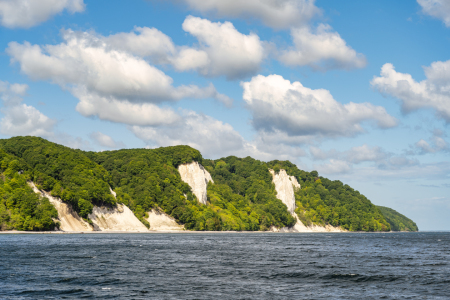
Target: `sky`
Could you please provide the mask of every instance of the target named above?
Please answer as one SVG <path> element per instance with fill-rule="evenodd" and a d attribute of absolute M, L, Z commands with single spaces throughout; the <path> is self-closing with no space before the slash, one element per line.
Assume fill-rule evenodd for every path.
<path fill-rule="evenodd" d="M 242 157 L 250 156 L 264 161 L 288 159 L 306 171 L 317 170 L 321 176 L 344 182 L 368 197 L 374 204 L 391 207 L 415 221 L 421 230 L 450 230 L 450 0 L 389 1 L 233 0 L 133 0 L 0 0 L 0 138 L 30 135 L 82 150 L 99 151 L 127 148 L 149 148 L 178 145 L 189 145 L 201 151 L 204 158 L 216 159 L 231 155 Z"/>

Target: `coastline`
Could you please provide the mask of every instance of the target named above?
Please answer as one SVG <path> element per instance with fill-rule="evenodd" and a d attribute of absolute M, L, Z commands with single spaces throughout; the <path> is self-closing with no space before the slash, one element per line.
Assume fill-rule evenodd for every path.
<path fill-rule="evenodd" d="M 401 233 L 422 233 L 425 231 L 418 231 L 414 232 L 408 231 L 401 231 L 379 232 L 366 232 L 362 231 L 352 232 L 348 231 L 344 232 L 284 232 L 262 231 L 196 231 L 182 230 L 158 231 L 154 230 L 144 231 L 16 231 L 0 231 L 0 234 L 165 234 L 169 233 L 180 234 L 222 234 L 233 233 L 240 234 L 255 233 L 286 234 L 325 234 L 348 233 L 369 233 L 378 234 Z M 426 231 L 429 232 L 443 232 L 441 231 Z"/>

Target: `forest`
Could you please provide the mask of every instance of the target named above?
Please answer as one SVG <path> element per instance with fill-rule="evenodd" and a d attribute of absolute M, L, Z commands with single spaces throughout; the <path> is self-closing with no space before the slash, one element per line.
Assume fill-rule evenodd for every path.
<path fill-rule="evenodd" d="M 274 226 L 279 228 L 293 226 L 296 221 L 289 213 L 286 206 L 278 199 L 269 169 L 285 169 L 288 174 L 296 177 L 302 187 L 295 192 L 297 217 L 306 225 L 331 225 L 351 231 L 378 231 L 403 230 L 404 226 L 412 230 L 416 227 L 401 219 L 391 217 L 392 213 L 374 205 L 362 194 L 339 181 L 332 181 L 319 175 L 316 171 L 309 172 L 301 170 L 288 161 L 263 162 L 250 157 L 242 158 L 231 156 L 215 160 L 204 159 L 199 151 L 188 146 L 163 147 L 154 149 L 126 149 L 113 151 L 89 152 L 73 149 L 36 137 L 16 137 L 0 141 L 1 172 L 0 189 L 0 230 L 50 230 L 58 226 L 56 211 L 47 198 L 37 196 L 27 183 L 33 181 L 38 188 L 45 191 L 67 203 L 86 221 L 94 206 L 114 207 L 118 202 L 127 205 L 141 222 L 149 228 L 148 213 L 152 208 L 158 208 L 174 218 L 188 230 L 204 230 L 265 231 Z M 207 205 L 199 204 L 189 185 L 181 180 L 177 167 L 194 161 L 200 162 L 212 176 L 215 184 L 209 183 L 207 191 L 208 200 Z M 111 190 L 116 192 L 116 198 L 112 195 Z"/>
<path fill-rule="evenodd" d="M 418 231 L 418 227 L 415 222 L 391 208 L 381 206 L 377 206 L 379 210 L 380 210 L 387 221 L 391 226 L 391 230 L 394 231 L 414 231 L 412 232 Z"/>

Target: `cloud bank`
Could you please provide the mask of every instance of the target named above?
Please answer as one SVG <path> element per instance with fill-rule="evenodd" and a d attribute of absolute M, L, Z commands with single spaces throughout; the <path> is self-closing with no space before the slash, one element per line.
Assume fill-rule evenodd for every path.
<path fill-rule="evenodd" d="M 446 26 L 446 27 L 450 27 L 450 2 L 445 0 L 417 0 L 417 1 L 422 8 L 422 12 L 425 14 L 429 15 L 438 19 L 442 20 Z"/>
<path fill-rule="evenodd" d="M 187 4 L 190 9 L 196 10 L 206 14 L 211 14 L 219 17 L 253 19 L 257 19 L 267 26 L 277 29 L 283 29 L 303 25 L 310 21 L 315 16 L 321 12 L 314 4 L 315 0 L 280 0 L 276 1 L 258 0 L 248 0 L 244 1 L 236 0 L 175 0 L 173 1 Z"/>
<path fill-rule="evenodd" d="M 268 133 L 285 133 L 286 137 L 293 141 L 311 136 L 322 137 L 330 137 L 353 136 L 364 131 L 362 124 L 367 121 L 379 128 L 391 128 L 397 125 L 396 119 L 388 114 L 384 108 L 367 103 L 352 103 L 342 104 L 336 101 L 328 90 L 322 89 L 313 90 L 303 86 L 300 82 L 291 82 L 278 75 L 265 76 L 259 75 L 254 77 L 248 82 L 241 83 L 244 90 L 243 98 L 252 114 L 252 125 L 258 131 Z"/>
<path fill-rule="evenodd" d="M 6 0 L 2 0 L 0 3 L 0 21 L 1 25 L 10 28 L 30 28 L 48 20 L 55 15 L 60 13 L 65 10 L 71 13 L 81 12 L 85 10 L 85 5 L 82 0 Z"/>
<path fill-rule="evenodd" d="M 430 108 L 434 110 L 439 118 L 443 118 L 448 125 L 450 121 L 450 60 L 444 62 L 440 61 L 434 62 L 428 67 L 424 67 L 426 79 L 420 82 L 415 81 L 410 74 L 397 72 L 392 64 L 388 63 L 383 66 L 379 77 L 374 77 L 371 83 L 381 94 L 393 96 L 401 101 L 402 109 L 403 113 L 409 113 L 415 110 L 426 108 Z"/>

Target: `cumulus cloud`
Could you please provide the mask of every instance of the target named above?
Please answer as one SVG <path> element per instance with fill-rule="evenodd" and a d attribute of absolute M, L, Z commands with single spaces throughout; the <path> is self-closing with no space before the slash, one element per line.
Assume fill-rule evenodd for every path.
<path fill-rule="evenodd" d="M 229 155 L 242 150 L 245 146 L 245 142 L 239 133 L 235 131 L 231 125 L 222 122 L 206 115 L 196 113 L 192 111 L 184 111 L 181 119 L 169 125 L 156 126 L 134 126 L 130 127 L 131 131 L 139 138 L 144 141 L 150 146 L 161 146 L 188 145 L 201 151 L 205 157 Z"/>
<path fill-rule="evenodd" d="M 420 4 L 422 8 L 422 12 L 426 14 L 436 18 L 442 20 L 447 27 L 450 27 L 450 2 L 446 0 L 418 0 L 416 1 Z"/>
<path fill-rule="evenodd" d="M 141 27 L 135 27 L 133 32 L 121 32 L 104 38 L 104 41 L 114 49 L 120 49 L 142 57 L 150 57 L 154 63 L 168 63 L 168 58 L 176 55 L 177 51 L 176 47 L 171 38 L 155 28 Z"/>
<path fill-rule="evenodd" d="M 334 99 L 328 90 L 322 89 L 313 90 L 303 86 L 300 82 L 291 82 L 278 75 L 271 75 L 267 76 L 257 75 L 250 81 L 241 83 L 244 90 L 243 98 L 251 112 L 253 117 L 252 123 L 255 129 L 261 132 L 284 132 L 288 137 L 292 137 L 293 142 L 308 138 L 326 136 L 330 137 L 353 136 L 364 131 L 362 123 L 368 121 L 375 123 L 378 128 L 390 128 L 396 126 L 397 120 L 389 115 L 383 107 L 373 105 L 369 103 L 353 103 L 341 104 Z"/>
<path fill-rule="evenodd" d="M 5 135 L 9 136 L 24 135 L 31 135 L 35 136 L 48 137 L 52 135 L 54 126 L 57 122 L 49 118 L 33 107 L 22 103 L 24 97 L 29 86 L 21 84 L 10 84 L 7 82 L 0 81 L 0 97 L 3 102 L 3 107 L 0 111 L 4 116 L 0 121 L 0 132 Z"/>
<path fill-rule="evenodd" d="M 245 35 L 236 30 L 232 23 L 228 22 L 221 23 L 195 17 L 189 15 L 182 24 L 182 29 L 198 39 L 198 45 L 192 47 L 175 45 L 171 38 L 155 28 L 137 27 L 131 32 L 127 33 L 123 32 L 105 37 L 97 37 L 111 49 L 119 50 L 146 58 L 156 64 L 170 64 L 179 72 L 194 70 L 203 76 L 210 77 L 225 76 L 229 79 L 243 78 L 257 73 L 263 60 L 266 56 L 265 45 L 256 34 L 252 33 Z"/>
<path fill-rule="evenodd" d="M 237 31 L 231 22 L 213 23 L 208 20 L 190 16 L 188 16 L 182 26 L 184 30 L 197 38 L 199 42 L 199 49 L 189 48 L 182 49 L 177 57 L 172 60 L 174 67 L 180 71 L 185 71 L 191 69 L 195 69 L 205 76 L 219 76 L 224 75 L 229 79 L 242 78 L 256 73 L 259 69 L 261 63 L 265 56 L 264 46 L 257 35 L 253 33 L 245 35 Z"/>
<path fill-rule="evenodd" d="M 11 56 L 11 61 L 19 64 L 22 72 L 35 80 L 48 80 L 68 90 L 80 100 L 77 109 L 80 113 L 86 116 L 96 116 L 101 119 L 135 125 L 153 125 L 157 123 L 172 122 L 176 117 L 172 110 L 159 108 L 156 104 L 166 101 L 175 101 L 185 98 L 213 98 L 227 106 L 232 105 L 232 99 L 218 92 L 212 84 L 204 87 L 193 85 L 173 87 L 173 79 L 143 59 L 121 49 L 117 50 L 111 45 L 105 42 L 104 37 L 98 36 L 93 33 L 66 30 L 62 32 L 64 42 L 57 45 L 32 45 L 27 42 L 21 44 L 14 42 L 10 42 L 6 52 Z"/>
<path fill-rule="evenodd" d="M 134 102 L 149 102 L 158 103 L 164 101 L 177 100 L 188 97 L 199 98 L 219 96 L 213 86 L 202 88 L 195 86 L 185 86 L 173 87 L 173 79 L 141 58 L 132 55 L 128 53 L 110 48 L 100 37 L 90 33 L 66 30 L 62 31 L 65 42 L 58 45 L 47 45 L 42 47 L 28 43 L 21 44 L 14 42 L 10 42 L 6 52 L 11 56 L 11 60 L 20 64 L 21 71 L 35 80 L 49 80 L 65 88 L 84 88 L 87 92 L 101 96 Z"/>
<path fill-rule="evenodd" d="M 82 0 L 0 0 L 0 23 L 4 26 L 10 28 L 29 28 L 48 20 L 53 16 L 60 13 L 64 10 L 66 10 L 70 13 L 82 12 L 85 8 L 85 5 Z"/>
<path fill-rule="evenodd" d="M 0 111 L 4 114 L 4 118 L 0 122 L 0 129 L 2 134 L 11 136 L 22 135 L 29 135 L 47 137 L 51 135 L 56 121 L 49 118 L 33 107 L 25 104 L 4 108 Z"/>
<path fill-rule="evenodd" d="M 374 77 L 370 84 L 380 92 L 385 95 L 390 95 L 401 100 L 402 107 L 402 111 L 406 113 L 423 108 L 431 108 L 436 112 L 437 116 L 443 119 L 450 124 L 450 60 L 444 62 L 438 61 L 433 63 L 428 67 L 424 67 L 426 79 L 419 82 L 415 81 L 410 74 L 397 72 L 392 64 L 386 63 L 381 69 L 380 77 Z"/>
<path fill-rule="evenodd" d="M 346 43 L 337 32 L 332 31 L 331 26 L 324 24 L 320 24 L 314 32 L 307 26 L 291 29 L 291 35 L 295 46 L 291 49 L 280 51 L 279 60 L 285 64 L 291 66 L 309 66 L 317 70 L 340 69 L 349 69 L 365 67 L 367 63 L 365 56 L 357 52 L 346 44 Z"/>
<path fill-rule="evenodd" d="M 276 1 L 258 0 L 248 0 L 244 1 L 238 0 L 174 0 L 172 1 L 185 3 L 192 9 L 205 13 L 211 13 L 219 17 L 253 19 L 257 19 L 267 26 L 278 29 L 288 28 L 294 26 L 299 26 L 304 24 L 321 11 L 314 5 L 315 0 L 280 0 Z"/>
<path fill-rule="evenodd" d="M 131 125 L 151 126 L 155 126 L 173 123 L 180 118 L 178 114 L 169 108 L 163 108 L 151 103 L 132 103 L 125 100 L 118 100 L 113 98 L 103 97 L 87 92 L 83 89 L 76 89 L 72 92 L 80 101 L 76 107 L 77 111 L 84 116 L 89 117 L 97 117 L 102 120 Z"/>
<path fill-rule="evenodd" d="M 103 147 L 112 148 L 124 148 L 125 146 L 123 142 L 118 142 L 113 140 L 113 138 L 107 135 L 100 132 L 94 132 L 89 135 L 91 139 L 95 141 L 95 143 Z"/>

